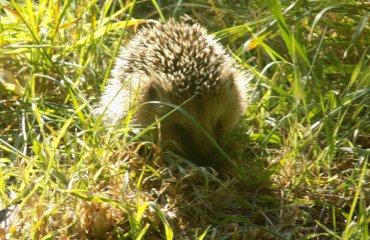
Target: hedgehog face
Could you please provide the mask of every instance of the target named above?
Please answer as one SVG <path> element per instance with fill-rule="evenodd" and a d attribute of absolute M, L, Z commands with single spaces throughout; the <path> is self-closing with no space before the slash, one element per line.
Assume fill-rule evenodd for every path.
<path fill-rule="evenodd" d="M 234 127 L 240 116 L 243 112 L 243 107 L 240 98 L 240 90 L 232 83 L 234 79 L 228 79 L 229 82 L 225 81 L 225 86 L 221 86 L 220 91 L 216 94 L 210 94 L 203 96 L 198 96 L 185 103 L 182 107 L 213 139 L 219 146 L 223 147 L 230 132 Z M 169 149 L 200 165 L 217 166 L 222 158 L 214 145 L 199 128 L 196 124 L 192 122 L 189 118 L 179 111 L 173 113 L 161 122 L 159 130 L 161 138 L 160 141 L 164 147 Z M 156 108 L 153 113 L 157 115 L 162 116 L 172 110 L 165 107 L 160 111 Z M 156 99 L 162 101 L 168 101 L 168 99 Z M 178 102 L 171 102 L 177 105 L 182 104 Z"/>

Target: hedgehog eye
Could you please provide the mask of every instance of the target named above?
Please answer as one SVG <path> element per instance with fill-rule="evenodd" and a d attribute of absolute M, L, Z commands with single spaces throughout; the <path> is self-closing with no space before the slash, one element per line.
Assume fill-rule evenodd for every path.
<path fill-rule="evenodd" d="M 171 126 L 173 131 L 177 136 L 177 139 L 181 139 L 185 142 L 182 142 L 182 144 L 190 144 L 188 143 L 192 142 L 192 137 L 188 130 L 183 126 L 181 124 L 175 123 Z"/>
<path fill-rule="evenodd" d="M 221 128 L 222 130 L 222 124 L 223 126 L 222 121 L 223 120 L 218 120 L 215 125 L 215 129 L 219 131 Z"/>
<path fill-rule="evenodd" d="M 185 135 L 189 135 L 187 130 L 186 129 L 186 128 L 181 125 L 177 123 L 176 123 L 172 125 L 173 130 L 180 135 L 185 136 Z"/>

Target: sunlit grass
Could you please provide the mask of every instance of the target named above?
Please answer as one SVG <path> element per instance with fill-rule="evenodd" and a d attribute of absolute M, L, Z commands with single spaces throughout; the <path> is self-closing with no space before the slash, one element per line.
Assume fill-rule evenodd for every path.
<path fill-rule="evenodd" d="M 12 213 L 6 220 L 0 219 L 0 239 L 46 239 L 50 238 L 73 239 L 231 239 L 368 239 L 370 218 L 369 197 L 370 110 L 369 29 L 368 21 L 370 4 L 357 1 L 294 1 L 286 5 L 276 0 L 257 1 L 249 4 L 238 1 L 194 1 L 190 3 L 167 1 L 128 2 L 107 1 L 103 4 L 89 1 L 5 1 L 0 3 L 0 127 L 0 201 L 3 212 Z M 92 115 L 92 109 L 107 79 L 119 47 L 148 19 L 162 19 L 177 18 L 185 14 L 189 15 L 210 29 L 230 51 L 239 62 L 254 75 L 249 92 L 251 101 L 245 116 L 234 131 L 230 145 L 225 151 L 233 162 L 222 171 L 199 167 L 171 153 L 163 152 L 143 130 L 126 125 L 119 129 L 108 128 Z"/>

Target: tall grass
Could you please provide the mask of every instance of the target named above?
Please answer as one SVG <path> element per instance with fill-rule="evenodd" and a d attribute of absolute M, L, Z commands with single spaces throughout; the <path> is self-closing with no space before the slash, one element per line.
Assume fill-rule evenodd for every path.
<path fill-rule="evenodd" d="M 1 215 L 9 216 L 0 220 L 0 239 L 295 239 L 369 239 L 370 210 L 369 206 L 370 186 L 369 182 L 370 124 L 369 18 L 370 4 L 359 1 L 281 1 L 276 0 L 242 1 L 107 1 L 103 4 L 95 1 L 27 1 L 0 1 L 0 120 L 0 191 Z M 120 45 L 125 43 L 147 19 L 185 18 L 186 14 L 207 26 L 211 34 L 215 34 L 237 60 L 254 75 L 250 90 L 251 102 L 244 117 L 234 132 L 230 146 L 226 150 L 235 165 L 218 172 L 210 168 L 199 167 L 171 153 L 164 152 L 146 135 L 128 125 L 120 129 L 107 129 L 92 115 L 91 110 L 105 83 Z"/>

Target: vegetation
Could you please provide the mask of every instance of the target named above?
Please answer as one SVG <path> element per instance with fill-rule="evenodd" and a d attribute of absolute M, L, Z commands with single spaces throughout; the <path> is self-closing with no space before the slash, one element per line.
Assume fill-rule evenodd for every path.
<path fill-rule="evenodd" d="M 11 1 L 0 1 L 0 204 L 0 239 L 302 239 L 369 239 L 370 207 L 370 69 L 370 28 L 369 23 L 370 5 L 367 1 L 297 0 L 217 1 L 213 0 L 167 1 L 51 1 Z M 241 64 L 253 74 L 250 91 L 251 102 L 244 117 L 234 132 L 226 151 L 238 167 L 228 167 L 218 172 L 210 168 L 199 167 L 171 153 L 163 152 L 150 137 L 126 125 L 119 129 L 107 129 L 92 113 L 92 109 L 106 81 L 120 45 L 125 43 L 148 19 L 170 19 L 183 19 L 192 18 L 208 28 L 210 34 L 215 34 Z"/>

